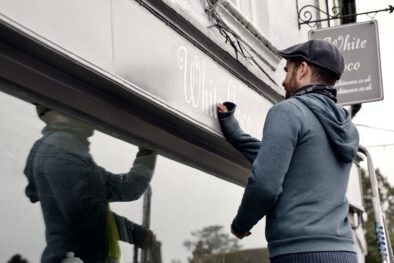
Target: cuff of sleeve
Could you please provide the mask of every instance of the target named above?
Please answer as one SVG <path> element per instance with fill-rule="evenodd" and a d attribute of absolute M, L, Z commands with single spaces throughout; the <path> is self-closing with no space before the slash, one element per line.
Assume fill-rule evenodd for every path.
<path fill-rule="evenodd" d="M 218 116 L 219 120 L 222 120 L 227 118 L 233 116 L 234 113 L 236 108 L 236 104 L 235 104 L 231 102 L 224 102 L 223 105 L 227 107 L 228 111 L 229 112 L 218 112 Z"/>
<path fill-rule="evenodd" d="M 232 230 L 238 235 L 241 236 L 250 231 L 250 228 L 246 226 L 240 222 L 240 218 L 237 216 L 236 216 L 233 221 L 231 225 Z"/>
<path fill-rule="evenodd" d="M 140 148 L 139 146 L 139 151 L 137 153 L 137 157 L 144 156 L 154 154 L 156 153 L 154 151 L 147 148 L 145 148 L 141 146 Z"/>
<path fill-rule="evenodd" d="M 224 135 L 227 139 L 231 139 L 232 135 L 233 132 L 238 129 L 239 125 L 238 122 L 234 116 L 234 113 L 237 105 L 231 102 L 225 102 L 223 103 L 226 107 L 230 111 L 222 113 L 218 112 L 219 124 L 220 122 L 221 129 Z"/>
<path fill-rule="evenodd" d="M 133 234 L 134 244 L 140 246 L 143 244 L 146 239 L 148 234 L 148 230 L 146 227 L 136 224 L 134 224 Z"/>

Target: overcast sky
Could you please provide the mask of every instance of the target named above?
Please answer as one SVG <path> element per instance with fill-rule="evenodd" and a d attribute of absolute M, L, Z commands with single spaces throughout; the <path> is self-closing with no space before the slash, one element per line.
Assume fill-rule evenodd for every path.
<path fill-rule="evenodd" d="M 378 21 L 381 60 L 384 95 L 384 101 L 366 103 L 362 105 L 362 109 L 354 119 L 355 123 L 392 130 L 392 132 L 362 127 L 358 127 L 361 137 L 361 144 L 367 146 L 372 155 L 375 167 L 380 169 L 384 175 L 388 177 L 392 185 L 394 185 L 394 116 L 394 75 L 392 62 L 394 58 L 394 38 L 393 34 L 394 22 L 394 13 L 382 12 L 376 15 L 374 19 Z M 389 4 L 394 5 L 394 0 L 375 0 L 373 1 L 361 0 L 356 1 L 357 9 L 357 13 L 388 8 Z M 358 16 L 358 22 L 371 20 L 366 16 Z M 368 147 L 368 146 L 383 145 L 388 144 L 391 146 L 381 147 Z"/>

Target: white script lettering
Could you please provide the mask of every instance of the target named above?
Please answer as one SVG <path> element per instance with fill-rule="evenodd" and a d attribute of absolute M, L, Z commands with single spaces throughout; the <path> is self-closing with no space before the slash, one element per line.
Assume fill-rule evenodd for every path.
<path fill-rule="evenodd" d="M 345 35 L 338 35 L 336 38 L 332 39 L 332 37 L 327 37 L 323 39 L 335 45 L 339 50 L 344 52 L 347 51 L 351 51 L 361 49 L 363 49 L 367 47 L 367 40 L 361 40 L 361 39 L 357 37 L 353 37 L 351 38 L 349 34 Z"/>
<path fill-rule="evenodd" d="M 236 103 L 236 90 L 232 80 L 230 79 L 227 83 L 227 97 L 225 100 L 218 96 L 218 89 L 213 80 L 214 79 L 207 79 L 206 72 L 206 64 L 205 60 L 201 60 L 197 55 L 191 56 L 188 52 L 187 48 L 183 46 L 180 46 L 177 51 L 177 58 L 178 68 L 183 72 L 183 92 L 186 103 L 191 105 L 195 108 L 200 110 L 211 117 L 217 118 L 216 107 L 217 103 L 221 103 L 225 101 L 231 101 Z M 237 108 L 235 115 L 239 122 L 241 127 L 249 134 L 252 129 L 252 121 L 250 116 L 242 111 L 240 108 Z"/>

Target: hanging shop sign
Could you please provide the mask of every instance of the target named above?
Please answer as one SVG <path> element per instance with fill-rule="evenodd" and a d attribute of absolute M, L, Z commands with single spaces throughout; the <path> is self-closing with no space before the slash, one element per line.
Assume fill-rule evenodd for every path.
<path fill-rule="evenodd" d="M 309 39 L 322 39 L 330 42 L 336 46 L 341 51 L 344 56 L 345 62 L 345 70 L 341 78 L 335 85 L 338 92 L 338 103 L 344 105 L 348 105 L 381 100 L 383 99 L 383 91 L 381 71 L 380 55 L 378 29 L 377 21 L 369 21 L 369 22 L 349 24 L 341 26 L 317 30 L 313 30 L 309 31 Z"/>

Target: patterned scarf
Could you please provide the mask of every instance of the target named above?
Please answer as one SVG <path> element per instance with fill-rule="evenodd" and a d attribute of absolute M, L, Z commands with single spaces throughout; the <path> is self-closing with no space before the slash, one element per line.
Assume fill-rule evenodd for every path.
<path fill-rule="evenodd" d="M 291 94 L 290 93 L 289 98 L 296 96 L 301 96 L 305 94 L 314 93 L 320 94 L 328 97 L 334 101 L 336 104 L 337 100 L 337 91 L 334 87 L 320 84 L 311 84 L 300 88 Z"/>

